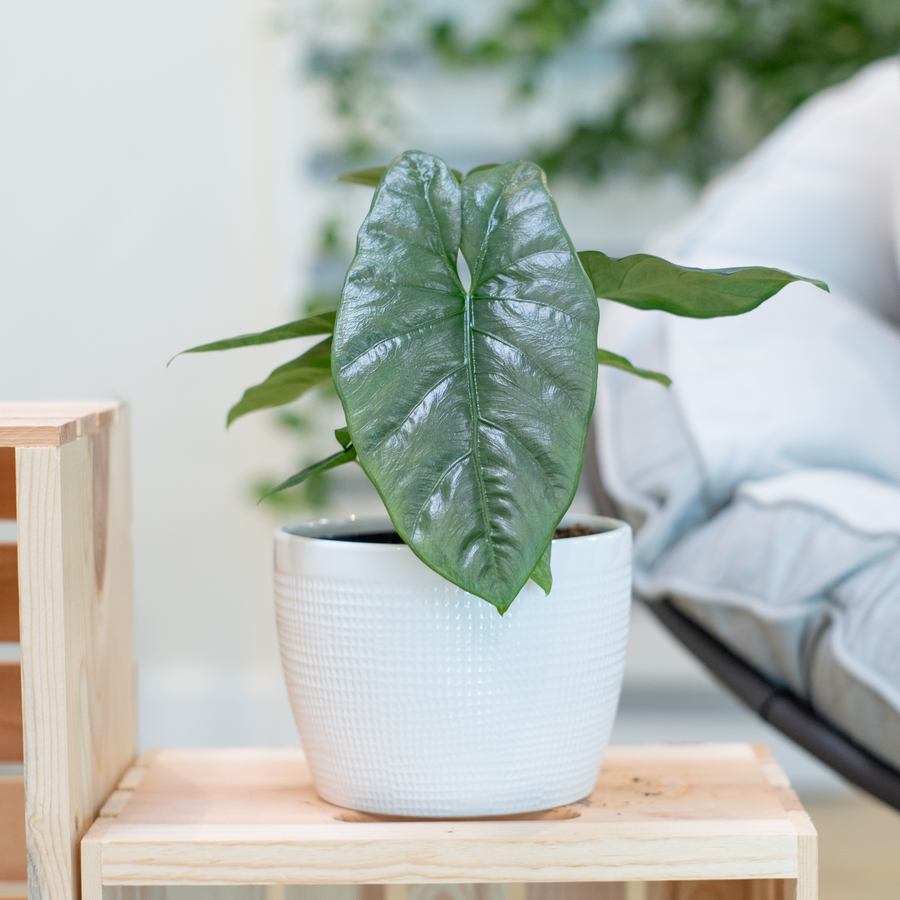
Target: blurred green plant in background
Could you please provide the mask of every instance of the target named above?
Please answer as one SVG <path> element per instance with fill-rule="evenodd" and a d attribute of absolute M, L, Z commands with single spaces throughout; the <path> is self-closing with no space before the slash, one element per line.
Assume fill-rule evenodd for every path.
<path fill-rule="evenodd" d="M 520 144 L 516 134 L 505 158 L 515 155 L 537 161 L 551 177 L 604 183 L 622 174 L 650 179 L 673 175 L 697 187 L 749 151 L 813 93 L 850 77 L 869 62 L 900 51 L 900 4 L 884 0 L 520 0 L 492 4 L 471 0 L 283 0 L 281 24 L 297 33 L 301 78 L 322 89 L 328 122 L 315 159 L 308 161 L 326 190 L 339 197 L 342 186 L 328 187 L 338 172 L 373 164 L 384 165 L 405 146 L 419 146 L 423 129 L 404 100 L 412 85 L 439 87 L 436 108 L 456 92 L 470 91 L 465 102 L 472 103 L 472 80 L 503 82 L 509 108 L 544 125 Z M 333 211 L 322 218 L 308 294 L 296 312 L 301 315 L 337 306 L 343 274 L 353 254 L 352 232 Z M 311 478 L 301 489 L 279 496 L 279 511 L 326 508 L 334 473 Z M 295 434 L 307 428 L 322 409 L 279 415 L 279 427 Z M 426 146 L 463 170 L 488 159 L 482 147 L 471 145 L 472 159 L 456 159 L 448 148 Z M 470 132 L 459 138 L 464 149 L 473 143 Z M 255 487 L 265 490 L 275 482 L 267 478 Z M 486 114 L 473 107 L 472 119 Z"/>
<path fill-rule="evenodd" d="M 750 149 L 814 92 L 845 80 L 869 62 L 900 51 L 900 4 L 879 0 L 690 0 L 663 3 L 633 2 L 639 12 L 628 34 L 605 35 L 604 19 L 626 4 L 612 0 L 524 0 L 507 9 L 483 34 L 471 35 L 463 12 L 427 11 L 396 0 L 367 5 L 367 24 L 356 43 L 339 48 L 316 48 L 310 58 L 310 73 L 330 85 L 333 112 L 345 125 L 346 142 L 342 150 L 352 159 L 368 158 L 382 148 L 378 130 L 389 129 L 397 114 L 389 102 L 390 58 L 398 72 L 405 61 L 423 54 L 443 67 L 447 79 L 474 67 L 508 69 L 518 103 L 540 103 L 540 90 L 552 66 L 569 57 L 594 53 L 612 54 L 622 69 L 611 103 L 600 115 L 573 115 L 562 135 L 548 144 L 522 149 L 551 173 L 566 172 L 590 178 L 608 175 L 624 165 L 651 173 L 672 169 L 700 182 Z"/>

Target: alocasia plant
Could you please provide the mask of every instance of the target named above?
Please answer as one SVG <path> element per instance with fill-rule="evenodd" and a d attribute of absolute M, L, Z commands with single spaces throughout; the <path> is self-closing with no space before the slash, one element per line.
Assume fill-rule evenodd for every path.
<path fill-rule="evenodd" d="M 596 347 L 600 298 L 691 317 L 734 315 L 751 310 L 793 280 L 808 280 L 774 269 L 701 270 L 680 267 L 644 254 L 616 260 L 592 250 L 576 254 L 539 167 L 524 161 L 480 167 L 464 177 L 430 154 L 409 150 L 385 168 L 354 173 L 344 179 L 377 187 L 370 211 L 359 232 L 356 255 L 348 271 L 339 309 L 267 331 L 201 346 L 187 352 L 206 352 L 320 334 L 329 336 L 249 390 L 229 413 L 228 423 L 249 412 L 290 402 L 333 377 L 348 423 L 335 433 L 342 449 L 277 486 L 276 491 L 299 483 L 310 475 L 356 459 L 379 492 L 399 535 L 430 568 L 504 612 L 530 577 L 549 592 L 551 539 L 577 488 L 596 391 L 598 362 L 669 384 L 667 376 L 639 369 L 622 357 Z M 463 283 L 458 257 L 464 258 L 472 283 Z"/>

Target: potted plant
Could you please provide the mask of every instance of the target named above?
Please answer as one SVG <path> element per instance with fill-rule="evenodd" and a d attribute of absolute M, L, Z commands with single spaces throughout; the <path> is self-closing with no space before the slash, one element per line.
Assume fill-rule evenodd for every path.
<path fill-rule="evenodd" d="M 702 270 L 683 268 L 643 254 L 615 260 L 595 251 L 576 253 L 538 166 L 522 161 L 480 167 L 464 177 L 430 154 L 410 150 L 384 168 L 344 177 L 377 187 L 337 309 L 268 331 L 199 346 L 188 352 L 208 352 L 314 335 L 328 336 L 245 393 L 227 418 L 293 401 L 314 386 L 333 379 L 347 418 L 335 453 L 277 486 L 279 491 L 327 469 L 356 460 L 383 498 L 390 521 L 318 522 L 280 529 L 276 536 L 276 597 L 283 664 L 300 734 L 318 790 L 328 800 L 364 811 L 405 816 L 473 816 L 517 813 L 572 803 L 592 790 L 611 728 L 621 682 L 630 600 L 630 531 L 624 523 L 592 516 L 561 523 L 577 489 L 596 392 L 597 365 L 612 365 L 668 386 L 670 380 L 596 346 L 600 298 L 692 317 L 735 315 L 752 309 L 798 277 L 773 269 Z"/>

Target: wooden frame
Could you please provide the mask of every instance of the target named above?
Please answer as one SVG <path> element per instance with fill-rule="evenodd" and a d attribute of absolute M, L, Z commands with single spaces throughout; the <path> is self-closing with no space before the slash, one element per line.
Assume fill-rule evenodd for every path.
<path fill-rule="evenodd" d="M 80 895 L 80 842 L 108 794 L 133 760 L 137 749 L 136 682 L 132 651 L 131 486 L 128 408 L 118 403 L 79 404 L 0 404 L 0 517 L 15 516 L 19 640 L 21 644 L 19 712 L 23 737 L 24 777 L 18 780 L 24 800 L 24 830 L 29 896 L 34 900 L 76 900 Z M 0 575 L 0 606 L 5 605 L 0 621 L 9 637 L 9 551 Z M 0 885 L 0 895 L 9 897 L 25 877 L 23 865 L 21 878 Z M 10 475 L 14 453 L 15 491 L 11 500 Z M 14 711 L 0 712 L 3 728 Z M 0 814 L 15 817 L 8 804 Z"/>
<path fill-rule="evenodd" d="M 101 900 L 103 886 L 234 884 L 389 884 L 384 900 L 406 900 L 406 884 L 570 882 L 630 882 L 627 900 L 703 897 L 737 900 L 815 900 L 818 843 L 815 830 L 783 774 L 764 747 L 741 744 L 609 748 L 596 789 L 588 799 L 546 813 L 492 820 L 448 821 L 401 820 L 355 813 L 319 799 L 300 750 L 168 750 L 146 753 L 113 792 L 82 844 L 83 900 Z"/>

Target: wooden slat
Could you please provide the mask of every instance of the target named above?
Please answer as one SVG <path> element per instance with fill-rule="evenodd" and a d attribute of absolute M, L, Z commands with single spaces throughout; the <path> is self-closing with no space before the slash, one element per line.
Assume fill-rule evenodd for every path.
<path fill-rule="evenodd" d="M 49 417 L 43 420 L 6 418 L 0 420 L 0 446 L 9 447 L 58 447 L 78 439 L 79 424 L 76 420 L 62 417 Z"/>
<path fill-rule="evenodd" d="M 23 762 L 23 724 L 20 662 L 16 661 L 0 661 L 0 763 Z"/>
<path fill-rule="evenodd" d="M 132 601 L 130 452 L 127 414 L 123 407 L 107 417 L 105 407 L 95 414 L 85 409 L 79 421 L 83 436 L 58 447 L 21 447 L 17 448 L 19 570 L 25 753 L 30 892 L 43 900 L 78 900 L 80 884 L 80 841 L 137 751 L 135 674 L 132 653 Z"/>
<path fill-rule="evenodd" d="M 118 414 L 119 404 L 108 402 L 94 403 L 0 403 L 0 446 L 7 447 L 42 446 L 59 446 L 113 425 Z"/>
<path fill-rule="evenodd" d="M 16 519 L 16 484 L 15 451 L 13 447 L 0 447 L 0 519 Z"/>
<path fill-rule="evenodd" d="M 0 882 L 24 882 L 27 878 L 25 809 L 25 796 L 23 778 L 8 777 L 0 777 Z"/>
<path fill-rule="evenodd" d="M 19 638 L 19 606 L 17 552 L 17 544 L 0 544 L 0 641 L 7 642 L 17 642 Z"/>
<path fill-rule="evenodd" d="M 753 744 L 754 752 L 768 781 L 778 793 L 780 801 L 790 817 L 797 831 L 798 837 L 798 875 L 795 883 L 787 888 L 785 900 L 818 900 L 818 836 L 812 821 L 802 805 L 796 793 L 791 789 L 787 776 L 775 760 L 767 746 L 763 744 Z"/>

